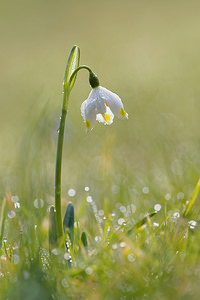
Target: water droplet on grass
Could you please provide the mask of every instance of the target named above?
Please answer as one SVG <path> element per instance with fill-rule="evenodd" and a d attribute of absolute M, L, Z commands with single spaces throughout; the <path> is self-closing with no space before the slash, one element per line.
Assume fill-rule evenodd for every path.
<path fill-rule="evenodd" d="M 179 192 L 177 195 L 177 199 L 180 200 L 184 199 L 184 193 L 183 192 Z"/>
<path fill-rule="evenodd" d="M 122 214 L 126 213 L 126 207 L 122 205 L 120 208 L 120 212 L 124 213 Z"/>
<path fill-rule="evenodd" d="M 91 275 L 93 273 L 93 269 L 91 267 L 87 267 L 85 270 L 85 273 L 89 275 Z"/>
<path fill-rule="evenodd" d="M 87 196 L 86 200 L 87 200 L 88 203 L 92 203 L 93 201 L 92 196 Z"/>
<path fill-rule="evenodd" d="M 118 220 L 118 224 L 121 226 L 125 221 L 123 218 L 119 218 Z"/>
<path fill-rule="evenodd" d="M 53 248 L 51 252 L 55 255 L 59 255 L 60 254 L 60 250 L 58 248 L 54 248 L 54 250 Z"/>
<path fill-rule="evenodd" d="M 173 212 L 173 218 L 176 219 L 180 218 L 180 213 L 179 212 L 175 212 L 174 214 Z"/>
<path fill-rule="evenodd" d="M 76 194 L 76 190 L 72 188 L 71 187 L 68 191 L 68 195 L 71 197 L 74 197 Z"/>
<path fill-rule="evenodd" d="M 84 190 L 87 192 L 91 189 L 87 186 L 85 186 Z"/>
<path fill-rule="evenodd" d="M 8 217 L 11 219 L 15 217 L 16 215 L 15 211 L 11 210 L 8 214 Z"/>
<path fill-rule="evenodd" d="M 165 198 L 167 201 L 171 199 L 171 194 L 169 193 L 168 192 L 165 196 Z"/>
<path fill-rule="evenodd" d="M 99 216 L 103 216 L 104 214 L 104 210 L 100 209 L 98 212 Z"/>
<path fill-rule="evenodd" d="M 155 212 L 156 211 L 160 211 L 162 207 L 161 204 L 158 204 L 154 205 Z"/>
<path fill-rule="evenodd" d="M 101 240 L 102 239 L 98 236 L 95 236 L 94 240 L 97 242 Z"/>
<path fill-rule="evenodd" d="M 112 245 L 112 249 L 115 250 L 119 247 L 118 246 L 116 243 Z"/>
<path fill-rule="evenodd" d="M 14 201 L 14 203 L 19 201 L 19 197 L 16 195 L 15 195 L 11 197 L 12 201 L 13 203 Z"/>
<path fill-rule="evenodd" d="M 71 258 L 71 257 L 70 253 L 65 253 L 64 256 L 65 261 L 66 260 L 70 260 Z"/>
<path fill-rule="evenodd" d="M 37 197 L 34 201 L 34 207 L 37 208 L 42 208 L 44 205 L 44 200 L 42 199 L 37 199 Z"/>
<path fill-rule="evenodd" d="M 132 253 L 131 252 L 128 256 L 128 260 L 131 262 L 134 262 L 136 259 L 135 255 Z"/>
<path fill-rule="evenodd" d="M 148 194 L 150 190 L 149 191 L 149 187 L 145 187 L 147 186 L 143 187 L 142 191 L 144 194 Z"/>
<path fill-rule="evenodd" d="M 62 286 L 65 288 L 69 287 L 69 285 L 66 279 L 67 278 L 63 278 L 61 282 Z"/>
<path fill-rule="evenodd" d="M 192 220 L 188 222 L 188 224 L 190 228 L 191 229 L 195 229 L 196 225 L 197 227 L 197 222 L 193 220 Z"/>
<path fill-rule="evenodd" d="M 136 206 L 133 204 L 131 204 L 131 209 L 134 214 L 136 211 Z"/>
<path fill-rule="evenodd" d="M 121 242 L 120 245 L 121 249 L 122 248 L 126 247 L 126 243 L 125 242 Z"/>

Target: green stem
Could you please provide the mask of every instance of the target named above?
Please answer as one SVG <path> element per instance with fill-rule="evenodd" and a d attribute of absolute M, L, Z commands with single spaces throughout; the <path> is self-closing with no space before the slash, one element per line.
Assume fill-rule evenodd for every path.
<path fill-rule="evenodd" d="M 64 135 L 65 123 L 67 112 L 66 98 L 68 98 L 65 91 L 64 90 L 63 97 L 63 106 L 61 114 L 60 123 L 58 131 L 57 153 L 56 160 L 55 182 L 55 200 L 56 216 L 57 234 L 58 238 L 63 236 L 63 232 L 62 218 L 61 203 L 61 177 L 62 157 L 63 147 Z"/>
<path fill-rule="evenodd" d="M 63 98 L 63 103 L 59 127 L 58 132 L 57 153 L 56 160 L 55 183 L 55 199 L 56 217 L 57 235 L 58 239 L 63 236 L 62 211 L 61 204 L 61 178 L 62 158 L 63 146 L 64 136 L 65 122 L 68 109 L 69 98 L 70 90 L 70 85 L 74 77 L 77 73 L 79 70 L 84 69 L 88 70 L 90 74 L 93 73 L 91 69 L 87 66 L 84 65 L 79 67 L 71 74 L 67 87 L 65 86 L 64 85 Z"/>

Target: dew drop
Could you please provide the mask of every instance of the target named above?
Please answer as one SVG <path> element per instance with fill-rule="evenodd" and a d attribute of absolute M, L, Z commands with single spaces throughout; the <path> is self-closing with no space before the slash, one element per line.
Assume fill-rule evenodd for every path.
<path fill-rule="evenodd" d="M 45 200 L 41 199 L 36 198 L 34 201 L 34 207 L 37 208 L 42 208 L 44 205 L 44 201 Z"/>
<path fill-rule="evenodd" d="M 11 197 L 12 201 L 13 203 L 14 201 L 14 203 L 19 201 L 19 197 L 16 195 L 15 195 Z"/>
<path fill-rule="evenodd" d="M 193 220 L 192 220 L 188 222 L 188 224 L 190 228 L 191 229 L 195 229 L 196 225 L 197 227 L 197 222 Z"/>
<path fill-rule="evenodd" d="M 120 213 L 121 211 L 124 215 L 126 212 L 126 207 L 125 206 L 121 206 L 120 209 Z"/>
<path fill-rule="evenodd" d="M 91 275 L 93 273 L 93 269 L 91 267 L 87 267 L 85 270 L 85 273 L 89 275 Z"/>
<path fill-rule="evenodd" d="M 148 194 L 150 190 L 149 191 L 149 187 L 145 186 L 146 187 L 143 187 L 142 191 L 144 194 Z"/>
<path fill-rule="evenodd" d="M 8 214 L 8 217 L 11 219 L 15 217 L 16 215 L 15 211 L 11 210 Z"/>
<path fill-rule="evenodd" d="M 131 252 L 128 256 L 128 260 L 131 262 L 134 262 L 136 258 L 134 254 L 132 253 Z"/>
<path fill-rule="evenodd" d="M 118 246 L 116 243 L 112 245 L 112 249 L 115 250 L 119 247 Z"/>
<path fill-rule="evenodd" d="M 65 261 L 66 260 L 70 260 L 71 258 L 71 257 L 70 253 L 65 253 L 64 256 Z"/>
<path fill-rule="evenodd" d="M 155 206 L 154 204 L 154 210 L 156 211 L 160 211 L 162 206 L 160 204 L 156 204 Z"/>
<path fill-rule="evenodd" d="M 86 199 L 88 203 L 92 203 L 93 201 L 93 200 L 92 196 L 87 196 L 87 198 Z"/>
<path fill-rule="evenodd" d="M 121 226 L 125 221 L 123 218 L 119 218 L 118 220 L 118 224 Z"/>
<path fill-rule="evenodd" d="M 71 187 L 68 191 L 68 195 L 71 197 L 74 197 L 76 194 L 76 190 L 72 188 Z"/>
<path fill-rule="evenodd" d="M 121 249 L 122 248 L 126 247 L 126 243 L 125 242 L 121 242 L 120 245 Z"/>
<path fill-rule="evenodd" d="M 101 240 L 101 237 L 99 236 L 95 236 L 95 238 L 94 238 L 96 242 L 97 242 Z"/>
<path fill-rule="evenodd" d="M 62 286 L 65 288 L 69 287 L 69 285 L 66 279 L 67 278 L 63 278 L 61 284 L 62 282 Z"/>
<path fill-rule="evenodd" d="M 179 212 L 175 212 L 174 214 L 173 212 L 173 218 L 176 219 L 180 218 L 180 213 Z"/>
<path fill-rule="evenodd" d="M 58 248 L 54 248 L 54 250 L 53 248 L 51 252 L 55 255 L 56 255 L 56 256 L 60 254 L 60 250 Z"/>
<path fill-rule="evenodd" d="M 171 199 L 171 195 L 172 194 L 168 193 L 165 195 L 165 200 L 169 201 Z"/>
<path fill-rule="evenodd" d="M 177 195 L 177 199 L 180 200 L 184 199 L 184 193 L 183 192 L 179 192 Z"/>
<path fill-rule="evenodd" d="M 131 204 L 131 208 L 133 214 L 134 213 L 136 212 L 136 206 L 133 204 Z"/>
<path fill-rule="evenodd" d="M 102 209 L 98 211 L 99 216 L 103 216 L 104 214 L 104 209 L 103 211 Z"/>

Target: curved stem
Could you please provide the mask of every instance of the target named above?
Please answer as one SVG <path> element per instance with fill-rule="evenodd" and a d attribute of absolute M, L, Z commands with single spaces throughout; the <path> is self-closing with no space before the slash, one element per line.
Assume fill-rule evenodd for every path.
<path fill-rule="evenodd" d="M 63 106 L 60 119 L 60 123 L 58 131 L 57 153 L 56 160 L 55 180 L 55 198 L 56 218 L 57 232 L 58 238 L 63 236 L 63 231 L 61 202 L 61 178 L 62 158 L 63 147 L 64 135 L 65 123 L 67 112 L 67 105 L 64 106 L 66 107 Z M 69 96 L 70 95 L 66 95 L 66 93 L 64 90 L 63 97 L 63 104 Z"/>
<path fill-rule="evenodd" d="M 61 201 L 61 178 L 62 158 L 63 146 L 64 136 L 65 122 L 68 108 L 70 89 L 70 85 L 72 80 L 79 70 L 84 69 L 88 70 L 91 74 L 93 72 L 92 71 L 88 66 L 82 65 L 75 70 L 70 77 L 69 82 L 67 86 L 67 89 L 64 85 L 63 96 L 63 102 L 61 115 L 59 128 L 58 131 L 57 153 L 56 160 L 55 181 L 55 198 L 56 218 L 57 234 L 58 240 L 63 234 L 62 214 Z"/>
<path fill-rule="evenodd" d="M 82 65 L 80 66 L 76 69 L 75 70 L 71 75 L 68 83 L 67 87 L 66 89 L 64 85 L 64 92 L 65 96 L 63 98 L 63 108 L 66 108 L 68 105 L 69 96 L 70 90 L 70 86 L 71 82 L 76 74 L 77 74 L 78 71 L 82 69 L 85 69 L 89 71 L 89 73 L 93 73 L 91 69 L 86 65 Z"/>

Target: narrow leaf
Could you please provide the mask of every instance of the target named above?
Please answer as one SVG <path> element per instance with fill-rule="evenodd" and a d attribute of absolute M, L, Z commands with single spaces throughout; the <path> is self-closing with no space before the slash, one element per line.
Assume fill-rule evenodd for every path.
<path fill-rule="evenodd" d="M 88 251 L 88 246 L 87 237 L 85 232 L 82 232 L 81 239 L 81 240 L 86 251 L 87 253 Z"/>
<path fill-rule="evenodd" d="M 78 68 L 80 59 L 80 50 L 78 46 L 74 46 L 71 50 L 67 63 L 64 77 L 63 84 L 64 90 L 66 90 L 70 80 L 70 78 L 73 72 Z M 76 79 L 76 75 L 75 75 L 72 80 L 70 84 L 69 90 L 70 92 L 74 84 Z"/>
<path fill-rule="evenodd" d="M 51 206 L 50 210 L 50 214 L 49 231 L 49 249 L 52 249 L 56 243 L 57 239 L 56 221 L 56 214 L 54 206 Z"/>
<path fill-rule="evenodd" d="M 66 229 L 69 236 L 72 246 L 73 246 L 74 234 L 74 207 L 72 203 L 69 203 L 67 207 L 63 222 L 63 226 L 65 232 Z"/>
<path fill-rule="evenodd" d="M 7 202 L 5 198 L 4 199 L 2 204 L 1 215 L 1 219 L 0 223 L 1 221 L 0 228 L 0 249 L 2 248 L 2 244 L 4 232 L 5 222 L 6 208 L 6 204 Z"/>
<path fill-rule="evenodd" d="M 191 208 L 193 205 L 197 197 L 200 190 L 200 179 L 199 179 L 196 186 L 190 199 L 186 207 L 186 212 L 185 210 L 184 216 L 186 216 L 189 212 L 191 209 Z"/>
<path fill-rule="evenodd" d="M 131 228 L 128 230 L 128 234 L 133 233 L 131 232 L 139 228 L 144 225 L 144 224 L 148 222 L 148 219 L 153 217 L 153 216 L 157 214 L 156 210 L 155 212 L 150 213 L 147 215 L 141 220 L 137 223 Z"/>

